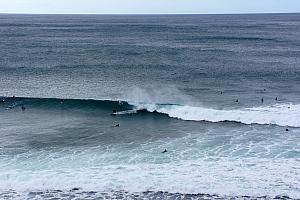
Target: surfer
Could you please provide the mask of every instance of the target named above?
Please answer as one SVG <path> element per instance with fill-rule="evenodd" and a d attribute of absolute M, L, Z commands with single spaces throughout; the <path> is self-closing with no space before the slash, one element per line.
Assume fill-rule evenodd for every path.
<path fill-rule="evenodd" d="M 116 124 L 115 127 L 120 127 L 120 124 Z"/>
<path fill-rule="evenodd" d="M 234 102 L 238 103 L 240 101 L 238 99 Z"/>
<path fill-rule="evenodd" d="M 264 101 L 264 99 L 262 97 L 261 100 L 262 104 Z"/>
<path fill-rule="evenodd" d="M 63 103 L 64 103 L 64 99 L 61 99 L 60 102 Z"/>
<path fill-rule="evenodd" d="M 21 109 L 24 111 L 26 109 L 25 106 L 22 105 Z"/>
<path fill-rule="evenodd" d="M 289 129 L 287 128 L 284 130 L 289 131 Z"/>
<path fill-rule="evenodd" d="M 112 111 L 112 115 L 115 116 L 117 111 L 115 109 Z"/>
<path fill-rule="evenodd" d="M 221 90 L 220 94 L 222 95 L 223 93 Z"/>
<path fill-rule="evenodd" d="M 0 103 L 4 103 L 5 101 L 4 97 L 0 102 Z"/>
<path fill-rule="evenodd" d="M 276 96 L 275 101 L 278 101 L 278 98 Z"/>
<path fill-rule="evenodd" d="M 167 152 L 166 148 L 162 153 L 167 153 Z"/>

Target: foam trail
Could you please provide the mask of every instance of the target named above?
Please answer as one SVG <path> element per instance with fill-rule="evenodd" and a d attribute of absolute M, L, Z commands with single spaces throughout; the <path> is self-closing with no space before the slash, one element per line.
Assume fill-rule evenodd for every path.
<path fill-rule="evenodd" d="M 209 108 L 201 107 L 196 107 L 185 105 L 170 105 L 148 104 L 142 104 L 134 104 L 138 110 L 145 109 L 150 112 L 154 112 L 155 111 L 161 113 L 166 114 L 171 117 L 180 119 L 184 120 L 201 121 L 218 122 L 227 121 L 231 121 L 238 122 L 246 124 L 272 124 L 282 126 L 300 127 L 300 105 L 286 104 L 277 104 L 272 106 L 258 107 L 248 108 L 229 110 L 221 110 Z"/>

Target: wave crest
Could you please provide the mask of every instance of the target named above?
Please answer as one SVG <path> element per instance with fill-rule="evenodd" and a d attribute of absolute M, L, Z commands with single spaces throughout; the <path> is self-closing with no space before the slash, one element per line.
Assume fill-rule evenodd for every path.
<path fill-rule="evenodd" d="M 137 110 L 146 110 L 149 112 L 156 112 L 166 114 L 171 117 L 183 120 L 200 121 L 218 122 L 229 121 L 238 122 L 246 124 L 259 124 L 263 125 L 268 124 L 272 124 L 282 126 L 300 127 L 300 105 L 286 104 L 278 104 L 271 106 L 258 107 L 238 109 L 228 110 L 221 110 L 209 108 L 201 107 L 196 107 L 184 105 L 148 104 L 134 104 Z"/>
<path fill-rule="evenodd" d="M 300 104 L 277 104 L 270 106 L 263 106 L 250 108 L 232 109 L 224 109 L 224 110 L 202 107 L 195 107 L 187 105 L 169 104 L 143 103 L 113 100 L 100 100 L 68 99 L 64 101 L 64 109 L 73 108 L 87 110 L 92 110 L 94 111 L 98 109 L 103 110 L 117 110 L 119 114 L 131 114 L 141 110 L 152 113 L 154 112 L 168 115 L 170 117 L 184 120 L 197 121 L 220 122 L 228 121 L 237 122 L 245 124 L 262 124 L 260 125 L 272 124 L 281 126 L 300 127 Z M 5 99 L 4 107 L 12 108 L 19 107 L 22 105 L 44 109 L 55 109 L 59 107 L 60 101 L 59 99 L 40 98 L 28 98 L 24 97 L 14 98 L 6 98 Z"/>

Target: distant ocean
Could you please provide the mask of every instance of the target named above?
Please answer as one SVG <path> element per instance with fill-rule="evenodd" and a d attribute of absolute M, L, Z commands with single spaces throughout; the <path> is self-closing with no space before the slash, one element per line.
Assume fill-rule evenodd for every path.
<path fill-rule="evenodd" d="M 300 198 L 300 14 L 214 15 L 12 15 L 0 14 L 0 199 L 154 199 L 277 199 Z"/>

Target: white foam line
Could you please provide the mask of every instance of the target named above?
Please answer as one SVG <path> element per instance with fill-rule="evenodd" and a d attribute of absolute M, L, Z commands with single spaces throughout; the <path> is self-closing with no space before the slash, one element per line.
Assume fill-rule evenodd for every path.
<path fill-rule="evenodd" d="M 16 171 L 16 170 L 1 171 L 0 176 L 1 180 L 0 185 L 1 190 L 7 190 L 12 189 L 18 191 L 51 190 L 69 190 L 74 187 L 80 187 L 86 191 L 115 191 L 124 190 L 129 192 L 164 191 L 172 193 L 183 193 L 194 194 L 201 193 L 234 196 L 246 195 L 253 196 L 262 196 L 266 195 L 272 197 L 279 195 L 287 195 L 293 198 L 300 198 L 300 175 L 299 168 L 291 170 L 292 166 L 299 166 L 299 162 L 295 159 L 276 159 L 276 160 L 252 158 L 235 159 L 229 158 L 220 158 L 210 161 L 199 159 L 183 162 L 156 164 L 143 164 L 109 165 L 101 167 L 95 167 L 91 168 L 87 167 L 75 168 L 70 169 L 66 168 L 39 171 L 25 170 Z"/>
<path fill-rule="evenodd" d="M 282 126 L 300 127 L 300 105 L 286 104 L 278 104 L 271 106 L 247 108 L 240 109 L 226 110 L 221 110 L 209 108 L 201 107 L 196 107 L 184 105 L 183 106 L 177 105 L 165 105 L 153 104 L 133 103 L 138 110 L 145 109 L 151 112 L 155 111 L 161 113 L 166 114 L 171 117 L 184 120 L 199 121 L 220 122 L 225 121 L 229 121 L 238 122 L 246 124 L 272 124 Z"/>

